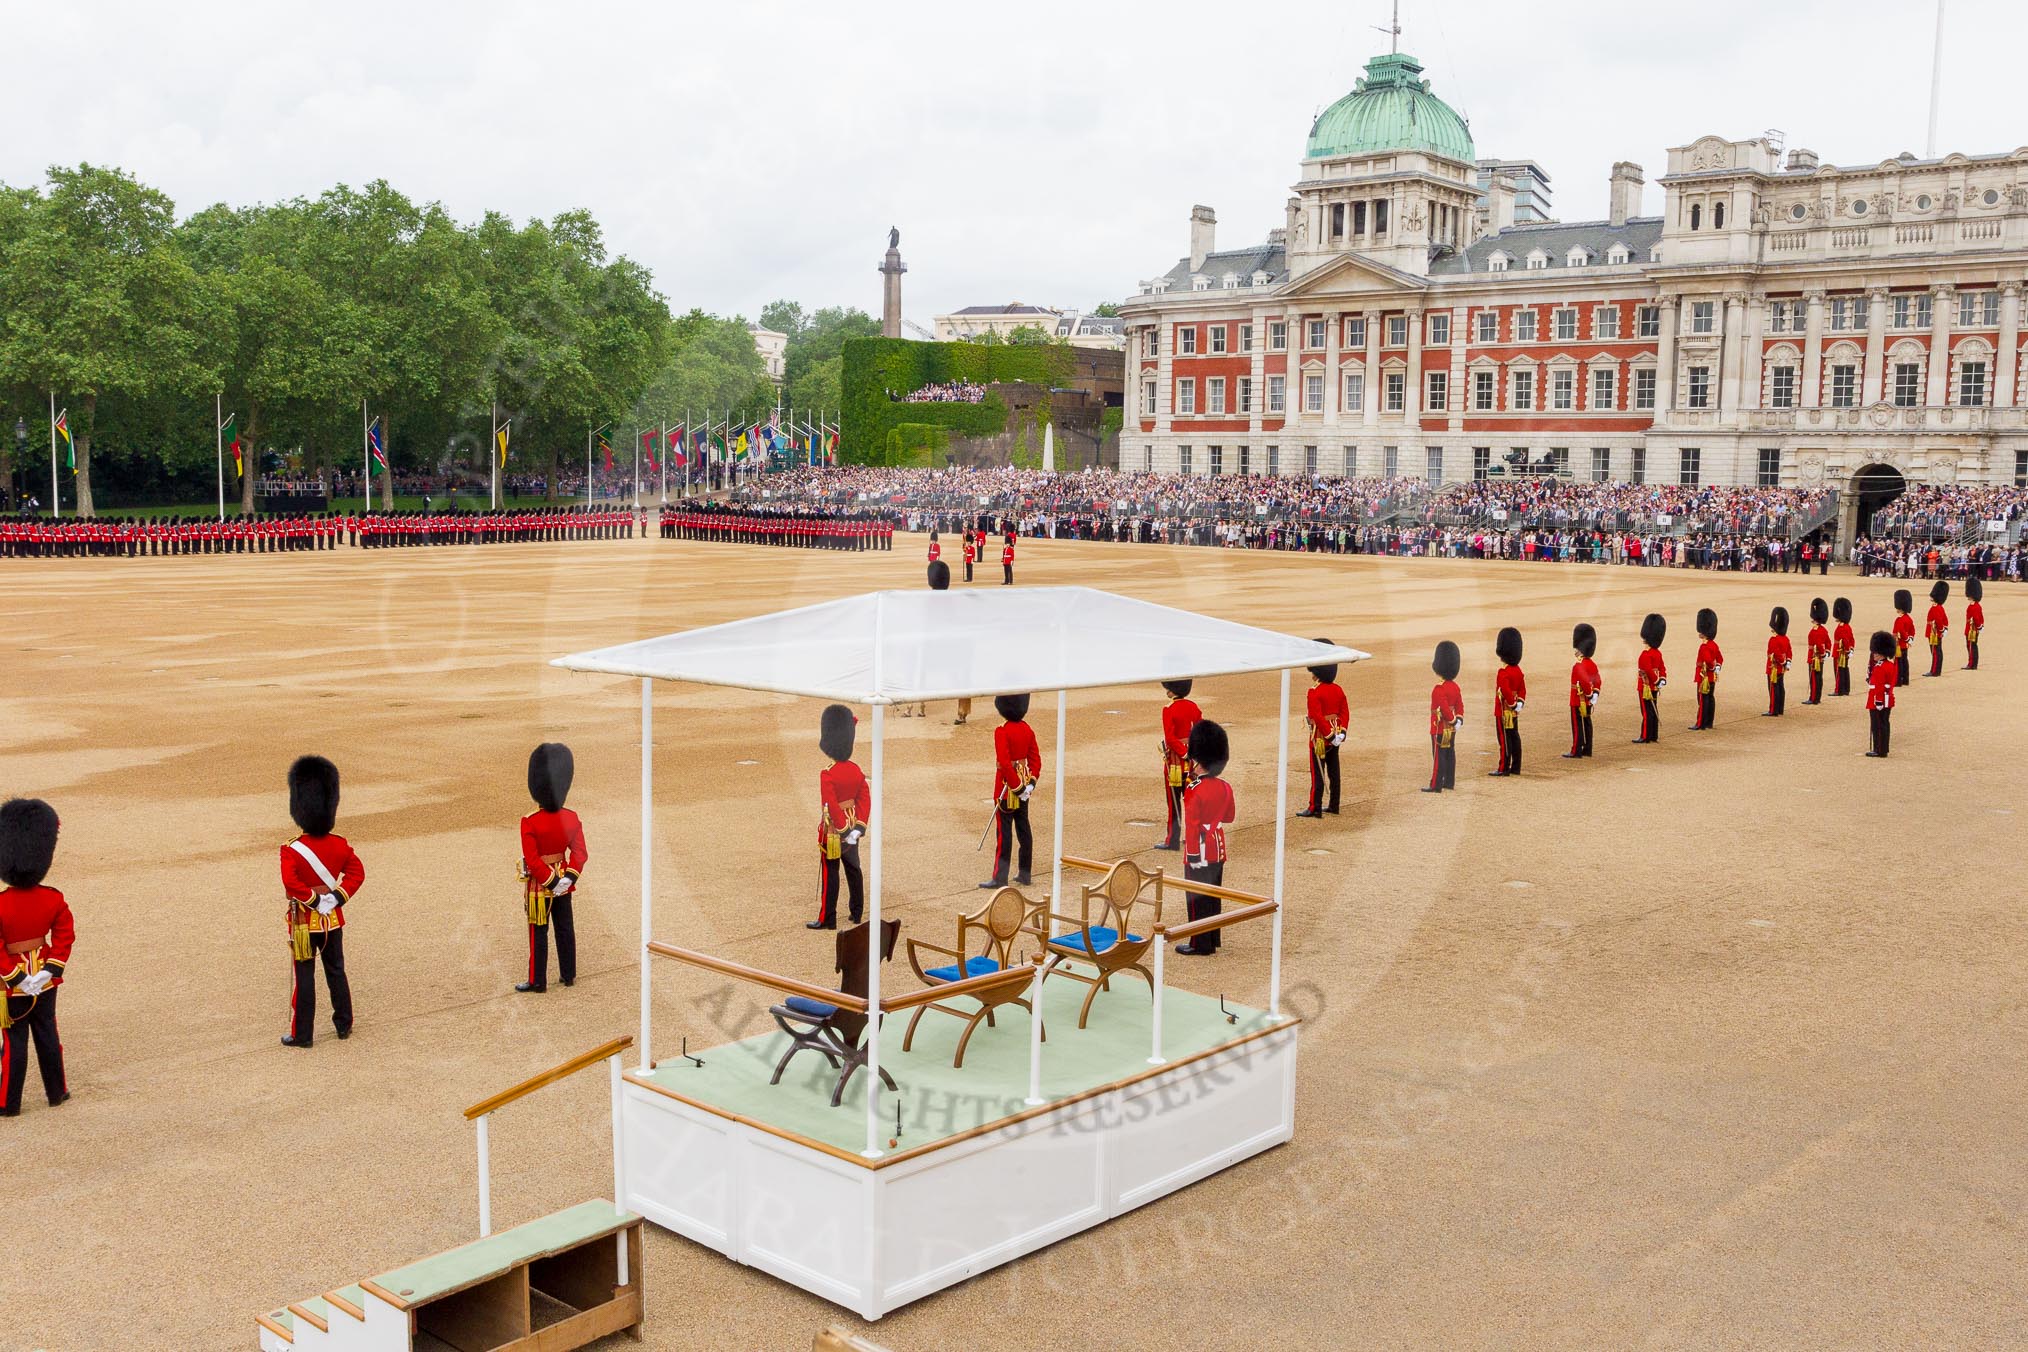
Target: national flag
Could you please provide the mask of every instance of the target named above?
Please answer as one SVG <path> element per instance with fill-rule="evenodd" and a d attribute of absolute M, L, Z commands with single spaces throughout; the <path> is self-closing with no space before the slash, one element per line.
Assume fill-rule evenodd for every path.
<path fill-rule="evenodd" d="M 388 464 L 381 429 L 381 418 L 375 417 L 368 428 L 368 443 L 372 461 L 383 471 L 387 470 Z"/>
<path fill-rule="evenodd" d="M 672 463 L 679 468 L 687 466 L 688 460 L 686 449 L 686 430 L 683 424 L 679 426 L 667 435 L 666 448 L 669 452 Z"/>
<path fill-rule="evenodd" d="M 495 429 L 495 437 L 499 464 L 504 468 L 507 461 L 511 420 L 501 424 Z"/>
<path fill-rule="evenodd" d="M 236 478 L 244 478 L 244 470 L 242 448 L 236 427 L 236 413 L 227 416 L 219 431 L 226 448 L 233 454 Z"/>
<path fill-rule="evenodd" d="M 610 474 L 614 471 L 612 452 L 608 438 L 601 432 L 597 437 L 597 445 L 603 456 L 603 468 L 605 473 Z"/>
<path fill-rule="evenodd" d="M 62 440 L 66 448 L 66 465 L 74 475 L 76 471 L 75 447 L 67 423 L 67 408 L 57 414 L 54 424 L 54 431 Z"/>
<path fill-rule="evenodd" d="M 655 443 L 657 434 L 652 428 L 642 432 L 641 439 L 642 451 L 647 463 L 648 471 L 652 474 L 659 471 L 655 457 Z"/>

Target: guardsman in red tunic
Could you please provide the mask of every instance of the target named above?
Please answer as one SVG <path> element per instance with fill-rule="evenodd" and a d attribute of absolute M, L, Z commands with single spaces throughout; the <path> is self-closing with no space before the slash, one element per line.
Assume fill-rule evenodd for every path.
<path fill-rule="evenodd" d="M 940 560 L 941 548 L 938 532 L 932 528 L 928 548 L 928 562 L 933 564 Z"/>
<path fill-rule="evenodd" d="M 1966 670 L 1977 670 L 1979 663 L 1979 642 L 1984 623 L 1984 617 L 1982 604 L 1983 586 L 1982 580 L 1974 573 L 1965 579 L 1965 593 L 1967 600 L 1964 625 L 1967 655 Z"/>
<path fill-rule="evenodd" d="M 526 980 L 515 987 L 518 992 L 544 992 L 547 986 L 549 938 L 553 928 L 560 980 L 565 987 L 573 986 L 576 972 L 573 904 L 577 886 L 588 856 L 582 826 L 576 813 L 564 806 L 574 777 L 574 760 L 570 749 L 562 743 L 543 743 L 532 751 L 527 770 L 527 788 L 538 809 L 520 819 L 520 869 L 528 930 L 529 955 Z"/>
<path fill-rule="evenodd" d="M 1640 735 L 1631 740 L 1636 743 L 1653 743 L 1659 741 L 1659 692 L 1666 685 L 1667 673 L 1660 647 L 1666 635 L 1666 620 L 1659 614 L 1651 613 L 1644 618 L 1640 633 L 1644 648 L 1637 661 L 1637 690 L 1641 714 Z"/>
<path fill-rule="evenodd" d="M 1785 607 L 1777 606 L 1772 609 L 1769 622 L 1770 634 L 1766 649 L 1766 676 L 1769 694 L 1769 706 L 1762 716 L 1779 717 L 1785 712 L 1786 673 L 1792 666 L 1793 651 L 1791 641 L 1788 637 L 1789 615 Z"/>
<path fill-rule="evenodd" d="M 1593 658 L 1596 647 L 1596 634 L 1592 625 L 1581 623 L 1573 628 L 1572 646 L 1575 655 L 1570 678 L 1569 706 L 1573 740 L 1571 750 L 1563 754 L 1566 759 L 1587 758 L 1593 755 L 1594 733 L 1593 710 L 1598 699 L 1601 686 L 1600 672 Z"/>
<path fill-rule="evenodd" d="M 1336 681 L 1337 663 L 1308 667 L 1312 683 L 1306 699 L 1306 717 L 1309 751 L 1310 790 L 1307 808 L 1295 815 L 1317 818 L 1326 813 L 1339 815 L 1341 782 L 1340 749 L 1349 731 L 1349 704 L 1342 688 Z M 1316 642 L 1329 645 L 1332 640 L 1319 638 Z"/>
<path fill-rule="evenodd" d="M 51 865 L 59 831 L 58 815 L 42 800 L 14 799 L 0 805 L 0 892 L 0 979 L 6 990 L 0 1005 L 0 1116 L 18 1116 L 27 1070 L 28 1043 L 32 1042 L 47 1101 L 54 1108 L 69 1098 L 56 1013 L 56 997 L 75 943 L 73 918 L 61 891 L 43 885 Z"/>
<path fill-rule="evenodd" d="M 354 1016 L 343 952 L 344 907 L 364 881 L 364 866 L 344 838 L 333 834 L 339 799 L 339 772 L 329 760 L 319 756 L 303 756 L 291 765 L 288 775 L 291 817 L 304 834 L 280 848 L 280 867 L 293 968 L 290 1032 L 280 1040 L 284 1046 L 307 1048 L 313 1044 L 316 994 L 315 969 L 321 957 L 332 1003 L 334 1027 L 339 1038 L 349 1037 Z"/>
<path fill-rule="evenodd" d="M 1190 731 L 1202 717 L 1201 709 L 1190 697 L 1193 687 L 1191 679 L 1163 681 L 1161 685 L 1170 698 L 1162 710 L 1160 746 L 1163 768 L 1164 795 L 1167 813 L 1165 838 L 1155 849 L 1173 851 L 1180 849 L 1185 791 L 1188 774 L 1188 740 Z"/>
<path fill-rule="evenodd" d="M 1944 604 L 1949 594 L 1949 582 L 1938 578 L 1933 584 L 1930 594 L 1932 603 L 1926 615 L 1925 638 L 1930 650 L 1930 669 L 1927 676 L 1937 677 L 1942 674 L 1942 644 L 1949 627 L 1948 613 Z"/>
<path fill-rule="evenodd" d="M 1033 847 L 1028 808 L 1042 768 L 1039 746 L 1025 717 L 1031 700 L 1029 694 L 997 695 L 993 705 L 1004 721 L 994 734 L 996 766 L 994 786 L 996 839 L 993 877 L 979 884 L 981 889 L 996 889 L 1008 883 L 1010 860 L 1019 841 L 1014 880 L 1019 885 L 1030 885 Z"/>
<path fill-rule="evenodd" d="M 1690 727 L 1690 731 L 1709 730 L 1715 724 L 1715 685 L 1723 666 L 1723 656 L 1715 640 L 1717 617 L 1714 610 L 1705 607 L 1697 612 L 1696 629 L 1701 638 L 1693 673 L 1697 702 L 1695 721 Z"/>
<path fill-rule="evenodd" d="M 1832 616 L 1836 623 L 1832 635 L 1832 652 L 1834 676 L 1833 696 L 1849 696 L 1851 692 L 1850 661 L 1856 646 L 1856 638 L 1850 624 L 1854 608 L 1848 598 L 1839 597 L 1832 604 Z"/>
<path fill-rule="evenodd" d="M 1830 612 L 1826 602 L 1821 598 L 1813 598 L 1809 610 L 1812 626 L 1806 637 L 1806 659 L 1809 676 L 1809 694 L 1804 703 L 1810 705 L 1821 704 L 1824 694 L 1824 671 L 1832 650 L 1832 642 L 1825 624 Z"/>
<path fill-rule="evenodd" d="M 963 533 L 963 548 L 964 580 L 968 583 L 973 582 L 973 572 L 975 560 L 978 552 L 970 529 L 966 529 Z"/>
<path fill-rule="evenodd" d="M 1871 658 L 1868 671 L 1868 688 L 1864 704 L 1869 714 L 1870 742 L 1866 756 L 1884 759 L 1889 753 L 1891 713 L 1895 703 L 1898 680 L 1897 664 L 1902 655 L 1898 641 L 1891 632 L 1884 630 L 1875 632 L 1870 641 Z"/>
<path fill-rule="evenodd" d="M 1913 601 L 1910 591 L 1906 589 L 1898 589 L 1894 594 L 1894 606 L 1897 613 L 1892 623 L 1892 636 L 1896 644 L 1895 658 L 1898 687 L 1910 684 L 1910 670 L 1909 651 L 1916 635 L 1912 618 Z"/>
<path fill-rule="evenodd" d="M 1013 569 L 1015 553 L 1015 533 L 1011 528 L 1006 534 L 1001 560 L 1003 569 L 1003 585 L 1012 585 L 1014 578 Z"/>
<path fill-rule="evenodd" d="M 1517 718 L 1525 705 L 1526 691 L 1525 677 L 1519 665 L 1523 650 L 1522 636 L 1517 628 L 1505 627 L 1496 634 L 1496 655 L 1502 664 L 1496 675 L 1494 719 L 1498 752 L 1498 764 L 1488 777 L 1502 777 L 1520 774 L 1522 762 L 1522 750 Z"/>
<path fill-rule="evenodd" d="M 1434 793 L 1455 788 L 1456 734 L 1464 719 L 1464 706 L 1461 691 L 1455 680 L 1461 671 L 1461 654 L 1455 642 L 1445 640 L 1436 646 L 1431 669 L 1439 679 L 1432 689 L 1430 707 L 1430 732 L 1432 747 L 1432 773 L 1430 782 L 1422 791 Z"/>
<path fill-rule="evenodd" d="M 870 819 L 870 790 L 863 772 L 852 760 L 857 718 L 845 704 L 831 704 L 821 714 L 819 747 L 832 764 L 820 774 L 820 818 L 818 832 L 821 862 L 819 914 L 806 929 L 836 929 L 840 874 L 842 870 L 849 894 L 849 923 L 860 924 L 863 907 L 864 888 L 858 848 Z"/>
<path fill-rule="evenodd" d="M 1184 838 L 1187 917 L 1193 921 L 1221 914 L 1222 898 L 1189 890 L 1189 883 L 1222 886 L 1227 850 L 1225 827 L 1235 820 L 1235 798 L 1228 783 L 1220 778 L 1229 758 L 1229 740 L 1224 729 L 1214 721 L 1200 720 L 1193 728 L 1188 742 L 1192 780 L 1186 793 Z M 1177 946 L 1176 952 L 1183 955 L 1211 955 L 1221 947 L 1222 929 L 1213 929 L 1194 936 Z"/>

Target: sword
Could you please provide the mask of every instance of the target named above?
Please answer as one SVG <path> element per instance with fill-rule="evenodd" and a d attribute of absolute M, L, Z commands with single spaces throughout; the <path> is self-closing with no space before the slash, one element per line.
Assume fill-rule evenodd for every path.
<path fill-rule="evenodd" d="M 996 822 L 999 810 L 997 799 L 978 843 L 975 847 L 975 853 L 982 849 Z"/>

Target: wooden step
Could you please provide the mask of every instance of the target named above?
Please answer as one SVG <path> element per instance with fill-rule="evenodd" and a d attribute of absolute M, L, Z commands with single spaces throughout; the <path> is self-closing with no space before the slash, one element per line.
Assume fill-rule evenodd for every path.
<path fill-rule="evenodd" d="M 610 1201 L 591 1201 L 487 1237 L 361 1282 L 363 1290 L 404 1310 L 489 1280 L 522 1264 L 619 1231 L 638 1222 L 639 1216 L 616 1210 Z"/>

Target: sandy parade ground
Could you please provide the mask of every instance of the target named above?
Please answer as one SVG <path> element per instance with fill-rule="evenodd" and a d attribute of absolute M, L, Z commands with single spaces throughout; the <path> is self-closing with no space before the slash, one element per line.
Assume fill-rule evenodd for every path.
<path fill-rule="evenodd" d="M 1294 555 L 1026 541 L 1020 584 L 1086 584 L 1373 652 L 1343 676 L 1353 713 L 1342 817 L 1290 823 L 1288 1001 L 1304 1018 L 1294 1141 L 1125 1217 L 866 1325 L 815 1298 L 651 1227 L 646 1262 L 649 1348 L 800 1349 L 833 1321 L 901 1349 L 1372 1347 L 2000 1346 L 2028 1341 L 2028 1020 L 2021 880 L 2028 591 L 1991 584 L 1983 671 L 1967 674 L 1954 627 L 1943 678 L 1903 690 L 1890 760 L 1867 760 L 1860 695 L 1802 708 L 1766 721 L 1760 667 L 1769 606 L 1788 605 L 1799 654 L 1812 595 L 1852 597 L 1860 643 L 1891 619 L 1889 580 Z M 476 1232 L 471 1102 L 636 1025 L 638 684 L 547 668 L 551 656 L 880 588 L 922 586 L 922 540 L 902 535 L 892 553 L 830 554 L 644 540 L 243 557 L 1 563 L 0 794 L 47 797 L 65 822 L 51 883 L 67 892 L 80 932 L 60 1010 L 74 1100 L 49 1111 L 34 1079 L 5 1139 L 14 1260 L 0 1267 L 0 1349 L 252 1348 L 255 1314 L 470 1239 Z M 657 692 L 657 938 L 829 983 L 829 937 L 812 934 L 817 704 L 790 698 L 665 685 Z M 885 895 L 904 932 L 946 940 L 950 915 L 977 905 L 994 719 L 986 704 L 960 729 L 947 705 L 889 724 Z M 369 870 L 346 931 L 358 1031 L 285 1051 L 288 962 L 276 871 L 290 758 L 314 750 L 345 774 L 340 823 Z M 578 904 L 578 987 L 516 996 L 526 952 L 514 866 L 527 751 L 545 738 L 570 742 L 592 858 Z M 1090 857 L 1143 851 L 1159 837 L 1156 688 L 1071 696 L 1067 848 Z M 606 1084 L 594 1073 L 517 1103 L 493 1120 L 494 1216 L 504 1226 L 611 1191 Z M 1200 681 L 1197 700 L 1232 732 L 1238 813 L 1227 885 L 1265 891 L 1271 865 L 1276 677 Z M 766 994 L 666 964 L 657 969 L 657 1050 L 709 1047 L 751 1029 Z M 1526 634 L 1525 776 L 1488 781 L 1493 631 L 1510 622 Z M 1459 640 L 1467 711 L 1456 795 L 1425 795 L 1430 649 Z M 1606 685 L 1594 761 L 1564 762 L 1569 630 L 1596 624 Z M 1172 983 L 1258 1005 L 1266 996 L 1267 930 L 1243 926 L 1215 959 L 1168 963 Z M 1661 745 L 1633 747 L 1636 628 L 1650 608 L 1670 619 Z M 1690 736 L 1693 613 L 1715 606 L 1727 659 L 1714 733 Z M 1047 851 L 1051 766 L 1036 811 L 1038 855 Z M 1051 755 L 1052 696 L 1032 715 Z"/>

